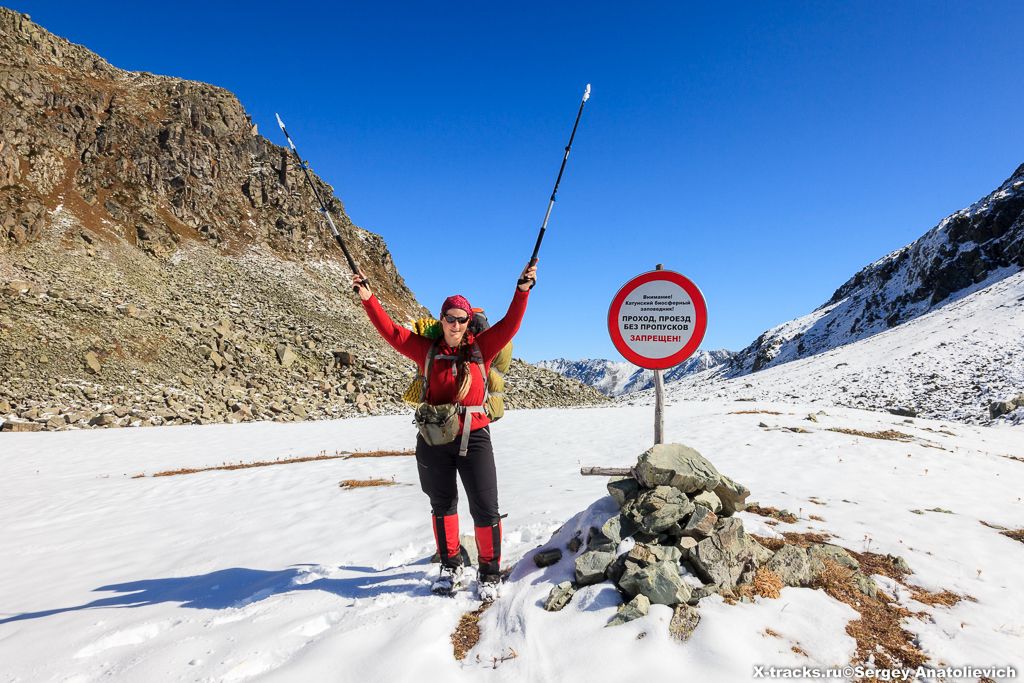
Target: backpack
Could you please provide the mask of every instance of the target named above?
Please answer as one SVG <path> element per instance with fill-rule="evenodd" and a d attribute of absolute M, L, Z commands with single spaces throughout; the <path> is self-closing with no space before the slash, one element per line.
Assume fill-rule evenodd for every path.
<path fill-rule="evenodd" d="M 512 342 L 510 341 L 493 360 L 487 377 L 486 398 L 485 403 L 486 413 L 492 422 L 500 419 L 504 414 L 504 376 L 510 367 L 512 356 Z M 437 353 L 437 341 L 442 338 L 443 332 L 439 321 L 430 317 L 425 317 L 414 321 L 412 328 L 414 333 L 436 341 L 429 350 L 424 363 L 425 373 L 429 371 L 430 366 Z M 416 406 L 426 401 L 424 389 L 426 383 L 424 375 L 417 375 L 402 396 L 403 401 Z M 489 324 L 483 309 L 474 309 L 473 319 L 469 323 L 468 330 L 475 335 L 487 329 Z M 479 348 L 471 348 L 471 355 L 480 358 Z"/>

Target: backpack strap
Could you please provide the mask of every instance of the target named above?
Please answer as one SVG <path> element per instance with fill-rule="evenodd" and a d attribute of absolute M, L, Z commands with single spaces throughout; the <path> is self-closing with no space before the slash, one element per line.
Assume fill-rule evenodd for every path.
<path fill-rule="evenodd" d="M 422 401 L 426 403 L 432 365 L 434 360 L 456 360 L 459 358 L 455 355 L 437 353 L 440 339 L 434 340 L 427 352 L 424 364 L 423 387 Z M 453 374 L 457 373 L 457 366 L 453 363 Z"/>
<path fill-rule="evenodd" d="M 466 457 L 468 450 L 468 445 L 471 428 L 472 416 L 473 413 L 487 413 L 483 404 L 478 406 L 465 406 L 462 408 L 463 418 L 463 426 L 460 444 L 459 456 Z"/>
<path fill-rule="evenodd" d="M 487 400 L 489 395 L 488 380 L 488 374 L 487 369 L 483 361 L 482 353 L 477 343 L 474 341 L 470 348 L 471 359 L 478 368 L 484 387 L 484 397 L 481 406 L 486 406 Z"/>
<path fill-rule="evenodd" d="M 424 364 L 423 385 L 421 401 L 426 403 L 430 376 L 431 374 L 431 368 L 438 345 L 438 340 L 435 339 L 432 343 L 427 352 Z"/>
<path fill-rule="evenodd" d="M 476 342 L 471 345 L 470 352 L 470 357 L 473 363 L 478 367 L 484 388 L 484 397 L 480 405 L 463 407 L 463 426 L 460 446 L 459 455 L 465 457 L 468 452 L 468 447 L 469 437 L 471 429 L 472 417 L 473 413 L 482 413 L 486 415 L 487 411 L 486 407 L 489 394 L 488 393 L 487 373 L 480 349 Z"/>

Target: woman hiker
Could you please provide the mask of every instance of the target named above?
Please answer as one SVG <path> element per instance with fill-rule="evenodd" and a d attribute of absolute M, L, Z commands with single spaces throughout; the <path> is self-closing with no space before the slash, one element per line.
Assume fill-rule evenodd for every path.
<path fill-rule="evenodd" d="M 536 265 L 524 268 L 509 308 L 503 319 L 476 335 L 467 330 L 474 313 L 465 296 L 455 295 L 446 298 L 440 310 L 442 335 L 436 342 L 393 323 L 369 288 L 364 273 L 354 274 L 352 282 L 374 327 L 394 349 L 417 363 L 421 375 L 425 377 L 425 403 L 437 407 L 437 412 L 450 411 L 452 416 L 445 436 L 428 433 L 425 440 L 423 426 L 417 436 L 416 457 L 421 488 L 430 499 L 434 535 L 441 563 L 440 575 L 433 585 L 434 593 L 449 594 L 461 588 L 466 552 L 460 544 L 457 510 L 458 496 L 455 473 L 461 478 L 468 498 L 478 551 L 478 591 L 481 601 L 490 602 L 497 598 L 501 550 L 501 524 L 497 496 L 496 472 L 489 427 L 490 419 L 482 407 L 486 398 L 487 377 L 492 360 L 511 340 L 518 330 L 526 309 L 529 291 L 536 281 Z M 430 446 L 428 439 L 436 443 L 450 438 L 453 431 L 456 437 L 449 442 Z"/>

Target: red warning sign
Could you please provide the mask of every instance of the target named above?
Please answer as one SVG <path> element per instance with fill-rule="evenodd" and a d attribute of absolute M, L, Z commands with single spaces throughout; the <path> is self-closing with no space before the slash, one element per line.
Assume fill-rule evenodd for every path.
<path fill-rule="evenodd" d="M 611 338 L 618 351 L 629 361 L 640 367 L 648 369 L 664 369 L 677 365 L 691 356 L 697 349 L 704 337 L 707 325 L 707 310 L 704 298 L 698 287 L 686 277 L 673 271 L 655 270 L 635 277 L 622 287 L 612 301 L 608 315 L 608 327 Z"/>

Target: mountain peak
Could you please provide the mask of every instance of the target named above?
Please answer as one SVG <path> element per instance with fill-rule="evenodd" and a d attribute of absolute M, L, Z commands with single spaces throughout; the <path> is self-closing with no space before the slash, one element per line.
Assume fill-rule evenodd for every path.
<path fill-rule="evenodd" d="M 1024 164 L 998 188 L 969 207 L 950 215 L 916 241 L 881 258 L 865 267 L 837 289 L 827 302 L 807 315 L 768 330 L 737 356 L 730 371 L 732 375 L 748 373 L 811 355 L 876 334 L 972 293 L 1024 268 Z"/>

